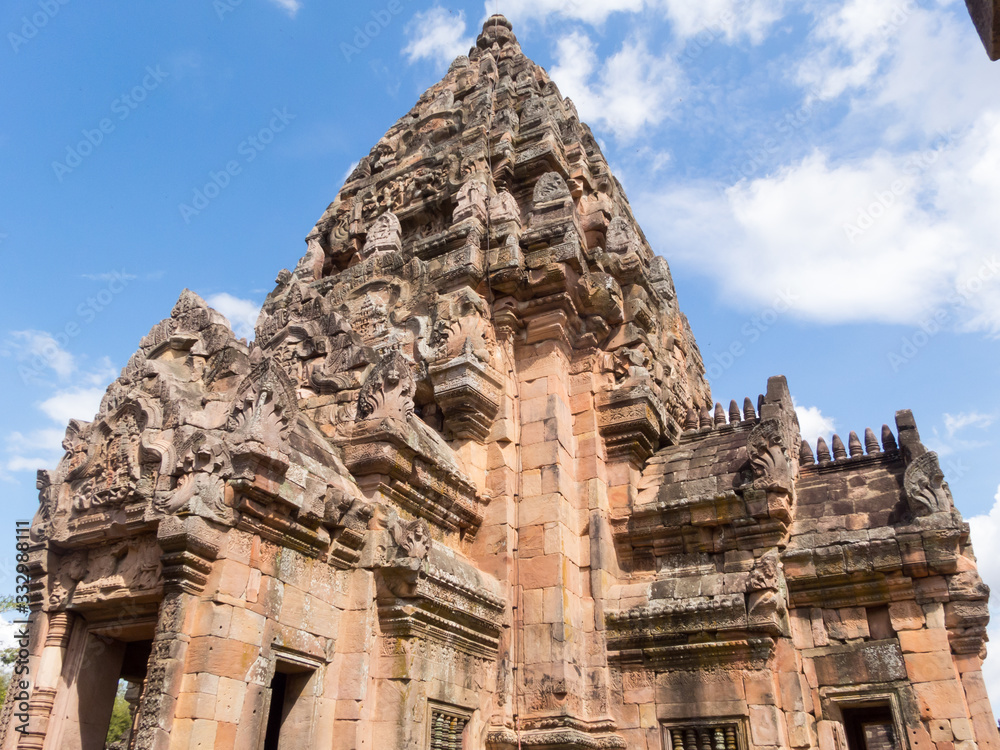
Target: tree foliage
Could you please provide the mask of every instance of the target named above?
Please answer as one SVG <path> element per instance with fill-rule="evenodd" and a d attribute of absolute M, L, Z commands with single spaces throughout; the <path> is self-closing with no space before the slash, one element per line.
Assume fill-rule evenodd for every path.
<path fill-rule="evenodd" d="M 127 684 L 123 680 L 119 685 L 119 689 L 115 699 L 113 710 L 106 740 L 106 744 L 109 745 L 120 740 L 126 736 L 131 725 L 131 716 L 128 702 L 124 699 L 124 692 Z"/>

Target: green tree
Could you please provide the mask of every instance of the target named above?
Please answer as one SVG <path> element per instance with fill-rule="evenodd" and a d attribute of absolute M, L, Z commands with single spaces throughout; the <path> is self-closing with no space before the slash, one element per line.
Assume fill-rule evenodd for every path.
<path fill-rule="evenodd" d="M 118 691 L 115 700 L 110 723 L 106 740 L 106 744 L 110 744 L 118 741 L 126 735 L 131 725 L 131 715 L 128 702 L 124 699 L 124 694 L 128 684 L 123 680 L 119 682 Z"/>

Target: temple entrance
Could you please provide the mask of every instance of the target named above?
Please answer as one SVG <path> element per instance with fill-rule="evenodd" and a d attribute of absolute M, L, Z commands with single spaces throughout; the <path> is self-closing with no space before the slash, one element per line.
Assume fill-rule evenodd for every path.
<path fill-rule="evenodd" d="M 91 750 L 108 747 L 117 750 L 131 750 L 135 735 L 134 728 L 138 720 L 138 705 L 147 672 L 147 666 L 152 648 L 153 623 L 130 623 L 128 627 L 99 625 L 79 619 L 70 638 L 64 671 L 66 686 L 53 709 L 53 733 L 59 750 Z M 109 744 L 109 729 L 117 700 L 119 701 L 117 741 Z"/>
<path fill-rule="evenodd" d="M 847 739 L 850 750 L 902 750 L 897 734 L 891 708 L 886 705 L 843 710 L 844 726 Z"/>
<path fill-rule="evenodd" d="M 130 642 L 126 645 L 121 672 L 109 722 L 106 750 L 133 750 L 139 715 L 138 708 L 145 682 L 149 657 L 152 649 L 152 640 Z"/>
<path fill-rule="evenodd" d="M 263 750 L 299 750 L 310 745 L 316 697 L 316 670 L 295 662 L 278 660 L 271 684 L 271 695 Z"/>

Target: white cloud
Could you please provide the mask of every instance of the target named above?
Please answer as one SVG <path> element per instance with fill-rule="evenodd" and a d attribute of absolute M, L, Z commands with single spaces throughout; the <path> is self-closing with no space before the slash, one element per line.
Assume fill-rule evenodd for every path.
<path fill-rule="evenodd" d="M 702 34 L 702 41 L 713 42 L 721 37 L 730 42 L 745 36 L 755 43 L 761 42 L 769 28 L 782 17 L 785 0 L 703 0 L 696 4 L 688 0 L 507 0 L 499 10 L 515 24 L 536 20 L 543 21 L 552 18 L 580 21 L 593 26 L 601 26 L 614 13 L 637 14 L 645 12 L 651 21 L 663 19 L 669 21 L 674 36 L 682 42 Z M 487 17 L 496 11 L 494 0 L 485 0 L 484 9 Z M 711 39 L 703 39 L 706 31 Z"/>
<path fill-rule="evenodd" d="M 641 11 L 645 5 L 644 0 L 505 0 L 501 13 L 514 23 L 532 20 L 543 20 L 550 16 L 557 16 L 567 19 L 579 20 L 594 25 L 602 24 L 613 13 L 620 12 L 635 13 Z M 497 11 L 493 0 L 486 0 L 484 7 L 487 17 Z"/>
<path fill-rule="evenodd" d="M 71 419 L 76 419 L 84 421 L 91 421 L 97 412 L 106 389 L 106 385 L 102 387 L 84 388 L 76 388 L 58 391 L 52 396 L 41 403 L 39 407 L 47 416 L 58 424 L 65 425 Z"/>
<path fill-rule="evenodd" d="M 707 32 L 712 35 L 721 34 L 728 41 L 733 41 L 745 35 L 754 43 L 760 43 L 772 25 L 782 17 L 784 0 L 702 0 L 694 4 L 688 0 L 659 0 L 671 23 L 674 33 L 680 39 L 689 39 Z"/>
<path fill-rule="evenodd" d="M 15 617 L 9 614 L 0 615 L 0 649 L 10 649 L 20 644 L 14 639 L 21 626 L 14 625 L 11 620 Z"/>
<path fill-rule="evenodd" d="M 249 340 L 253 339 L 256 322 L 260 312 L 260 305 L 250 300 L 242 299 L 226 293 L 218 293 L 205 298 L 207 304 L 225 316 L 229 322 L 236 336 Z"/>
<path fill-rule="evenodd" d="M 813 32 L 814 41 L 820 47 L 803 60 L 797 71 L 797 81 L 811 91 L 811 95 L 821 99 L 831 99 L 839 96 L 847 90 L 861 87 L 870 83 L 892 51 L 902 29 L 910 20 L 915 8 L 910 0 L 850 0 L 846 3 L 824 5 L 825 14 L 818 22 Z"/>
<path fill-rule="evenodd" d="M 405 29 L 409 41 L 402 51 L 410 63 L 425 59 L 431 60 L 441 67 L 447 67 L 458 55 L 466 54 L 475 43 L 473 39 L 466 35 L 466 22 L 463 10 L 456 13 L 436 5 L 426 11 L 416 13 Z"/>
<path fill-rule="evenodd" d="M 11 331 L 12 340 L 8 342 L 9 350 L 21 365 L 20 370 L 24 379 L 38 379 L 48 370 L 52 371 L 61 379 L 66 379 L 76 370 L 77 366 L 74 356 L 61 345 L 52 334 L 44 331 L 33 330 Z"/>
<path fill-rule="evenodd" d="M 92 384 L 91 387 L 77 386 L 56 390 L 36 406 L 52 423 L 48 426 L 42 426 L 26 431 L 15 431 L 5 435 L 3 457 L 0 461 L 0 478 L 7 479 L 7 474 L 14 472 L 33 472 L 41 468 L 53 468 L 64 454 L 61 445 L 69 419 L 91 421 L 98 411 L 108 383 L 119 374 L 107 358 L 103 358 L 98 369 L 87 372 L 78 372 L 75 377 L 77 381 Z"/>
<path fill-rule="evenodd" d="M 551 73 L 562 94 L 572 99 L 582 120 L 596 126 L 607 128 L 620 140 L 630 140 L 646 127 L 660 124 L 668 114 L 670 100 L 679 88 L 679 71 L 669 56 L 658 57 L 649 52 L 643 40 L 634 38 L 626 40 L 621 49 L 602 62 L 590 37 L 578 30 L 557 40 L 556 61 Z"/>
<path fill-rule="evenodd" d="M 976 120 L 985 111 L 996 108 L 1000 86 L 990 62 L 971 35 L 967 11 L 961 3 L 941 3 L 923 8 L 911 0 L 850 0 L 843 4 L 817 4 L 825 15 L 819 18 L 812 36 L 813 47 L 803 57 L 796 71 L 797 82 L 808 90 L 808 97 L 829 100 L 845 94 L 852 96 L 852 109 L 864 118 L 870 116 L 875 109 L 888 108 L 896 113 L 879 118 L 888 137 L 897 140 L 912 132 L 928 134 L 952 131 Z"/>
<path fill-rule="evenodd" d="M 982 429 L 991 425 L 995 419 L 995 415 L 984 414 L 977 412 L 965 412 L 954 415 L 945 412 L 944 417 L 945 428 L 948 434 L 949 438 L 954 437 L 955 433 L 971 426 L 977 427 Z"/>
<path fill-rule="evenodd" d="M 0 473 L 13 472 L 34 472 L 41 468 L 53 468 L 64 454 L 60 445 L 65 433 L 65 429 L 43 428 L 26 433 L 16 432 L 8 434 L 5 440 L 5 454 Z"/>
<path fill-rule="evenodd" d="M 302 2 L 299 0 L 270 0 L 273 4 L 286 11 L 293 19 L 302 6 Z"/>
<path fill-rule="evenodd" d="M 833 418 L 823 415 L 819 407 L 806 407 L 798 405 L 793 399 L 794 406 L 800 429 L 802 439 L 809 441 L 814 449 L 816 440 L 819 436 L 828 436 L 834 432 L 836 422 Z"/>
<path fill-rule="evenodd" d="M 1000 255 L 993 251 L 1000 228 L 1000 213 L 982 210 L 982 206 L 1000 204 L 1000 115 L 989 113 L 950 143 L 904 152 L 881 150 L 861 159 L 837 162 L 821 150 L 756 180 L 740 182 L 725 189 L 705 183 L 637 194 L 633 202 L 656 246 L 670 248 L 671 260 L 677 259 L 715 278 L 723 291 L 749 305 L 768 304 L 784 290 L 798 297 L 792 312 L 808 319 L 830 323 L 871 321 L 912 325 L 924 324 L 937 312 L 943 311 L 945 326 L 1000 335 Z"/>
<path fill-rule="evenodd" d="M 1000 654 L 996 654 L 996 644 L 1000 643 L 1000 598 L 996 595 L 1000 590 L 1000 545 L 996 544 L 1000 536 L 1000 486 L 998 486 L 994 504 L 988 514 L 975 516 L 967 519 L 971 533 L 971 538 L 977 559 L 979 573 L 984 582 L 988 585 L 993 593 L 990 605 L 991 619 L 988 628 L 989 641 L 995 646 L 990 651 L 991 657 L 987 658 L 983 666 L 983 672 L 988 694 L 993 697 L 994 712 L 1000 713 Z"/>

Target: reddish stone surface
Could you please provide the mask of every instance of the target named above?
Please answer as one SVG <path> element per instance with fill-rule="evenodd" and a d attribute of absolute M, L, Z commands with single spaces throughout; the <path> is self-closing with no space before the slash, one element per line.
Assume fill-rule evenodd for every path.
<path fill-rule="evenodd" d="M 715 404 L 666 262 L 646 240 L 592 133 L 542 69 L 525 57 L 505 18 L 492 17 L 477 40 L 362 159 L 308 236 L 306 253 L 294 269 L 280 272 L 249 344 L 235 337 L 224 318 L 189 291 L 151 331 L 107 394 L 93 423 L 71 422 L 59 468 L 39 474 L 40 508 L 31 529 L 32 685 L 28 733 L 12 732 L 13 699 L 5 707 L 0 749 L 98 747 L 119 679 L 129 682 L 137 750 L 261 748 L 270 716 L 282 719 L 280 747 L 349 749 L 688 748 L 845 750 L 853 710 L 882 707 L 913 750 L 996 749 L 997 735 L 981 673 L 988 597 L 937 457 L 921 443 L 912 414 L 898 411 L 894 427 L 812 448 L 803 442 L 787 382 L 772 376 L 759 398 Z"/>

